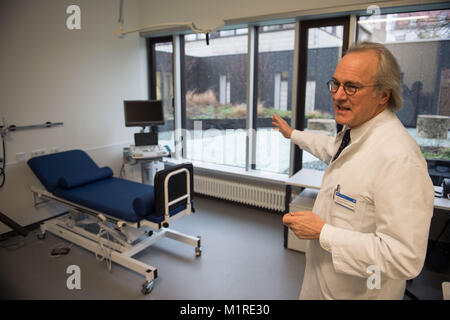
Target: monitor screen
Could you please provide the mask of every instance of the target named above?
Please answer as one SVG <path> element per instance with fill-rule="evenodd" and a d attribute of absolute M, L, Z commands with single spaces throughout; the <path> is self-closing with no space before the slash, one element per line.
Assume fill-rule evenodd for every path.
<path fill-rule="evenodd" d="M 142 127 L 149 126 L 164 125 L 164 115 L 162 101 L 160 100 L 135 100 L 131 101 L 124 101 L 125 121 L 125 127 L 142 126 Z"/>

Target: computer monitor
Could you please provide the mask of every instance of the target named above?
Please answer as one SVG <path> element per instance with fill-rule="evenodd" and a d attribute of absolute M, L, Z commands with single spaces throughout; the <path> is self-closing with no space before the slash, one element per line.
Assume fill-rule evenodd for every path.
<path fill-rule="evenodd" d="M 134 136 L 135 142 L 135 146 L 145 146 L 158 145 L 158 133 L 155 131 L 151 132 L 145 133 L 135 133 Z"/>
<path fill-rule="evenodd" d="M 164 119 L 163 105 L 161 100 L 130 100 L 124 101 L 125 121 L 125 127 L 134 127 L 138 126 L 142 127 L 151 126 L 164 125 L 165 122 Z"/>

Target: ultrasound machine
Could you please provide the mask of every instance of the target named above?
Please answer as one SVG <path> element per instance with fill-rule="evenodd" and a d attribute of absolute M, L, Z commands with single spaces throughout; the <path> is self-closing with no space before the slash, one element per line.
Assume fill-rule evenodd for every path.
<path fill-rule="evenodd" d="M 158 135 L 157 126 L 165 124 L 162 100 L 124 100 L 125 124 L 126 127 L 142 127 L 141 132 L 134 134 L 134 138 L 135 144 L 130 146 L 127 156 L 131 159 L 140 162 L 141 168 L 142 182 L 148 184 L 153 185 L 153 177 L 158 169 L 162 169 L 160 161 L 163 157 L 171 155 L 169 150 L 158 144 Z M 145 132 L 146 127 L 150 127 L 149 132 Z"/>

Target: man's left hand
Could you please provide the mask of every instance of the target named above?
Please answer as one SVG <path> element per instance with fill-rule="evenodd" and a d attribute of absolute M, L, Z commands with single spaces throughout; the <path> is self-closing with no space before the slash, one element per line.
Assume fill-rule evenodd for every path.
<path fill-rule="evenodd" d="M 303 239 L 319 239 L 321 231 L 325 223 L 319 216 L 310 211 L 300 211 L 298 212 L 291 212 L 283 216 L 283 224 L 290 228 L 294 232 L 298 238 Z"/>

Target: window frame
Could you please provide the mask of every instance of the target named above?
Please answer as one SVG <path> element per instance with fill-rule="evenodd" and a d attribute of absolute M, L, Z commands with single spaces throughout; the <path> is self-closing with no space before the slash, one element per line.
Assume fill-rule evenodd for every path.
<path fill-rule="evenodd" d="M 306 106 L 307 69 L 308 31 L 311 28 L 316 28 L 324 26 L 330 27 L 341 25 L 344 27 L 343 34 L 343 39 L 342 54 L 343 56 L 348 49 L 350 36 L 350 22 L 351 18 L 350 15 L 340 17 L 320 19 L 314 20 L 300 21 L 298 57 L 298 66 L 304 66 L 303 68 L 299 68 L 297 85 L 296 89 L 297 93 L 296 117 L 295 122 L 295 129 L 300 130 L 304 130 L 304 125 Z M 303 156 L 303 152 L 297 145 L 294 148 L 292 175 L 302 169 Z M 337 129 L 338 131 L 343 127 L 337 124 Z"/>
<path fill-rule="evenodd" d="M 155 45 L 158 43 L 162 43 L 173 42 L 173 36 L 163 36 L 165 37 L 146 38 L 147 56 L 147 65 L 148 85 L 147 90 L 148 88 L 148 96 L 150 100 L 155 100 L 157 97 L 156 89 L 157 85 L 156 74 L 156 57 L 154 53 Z"/>

